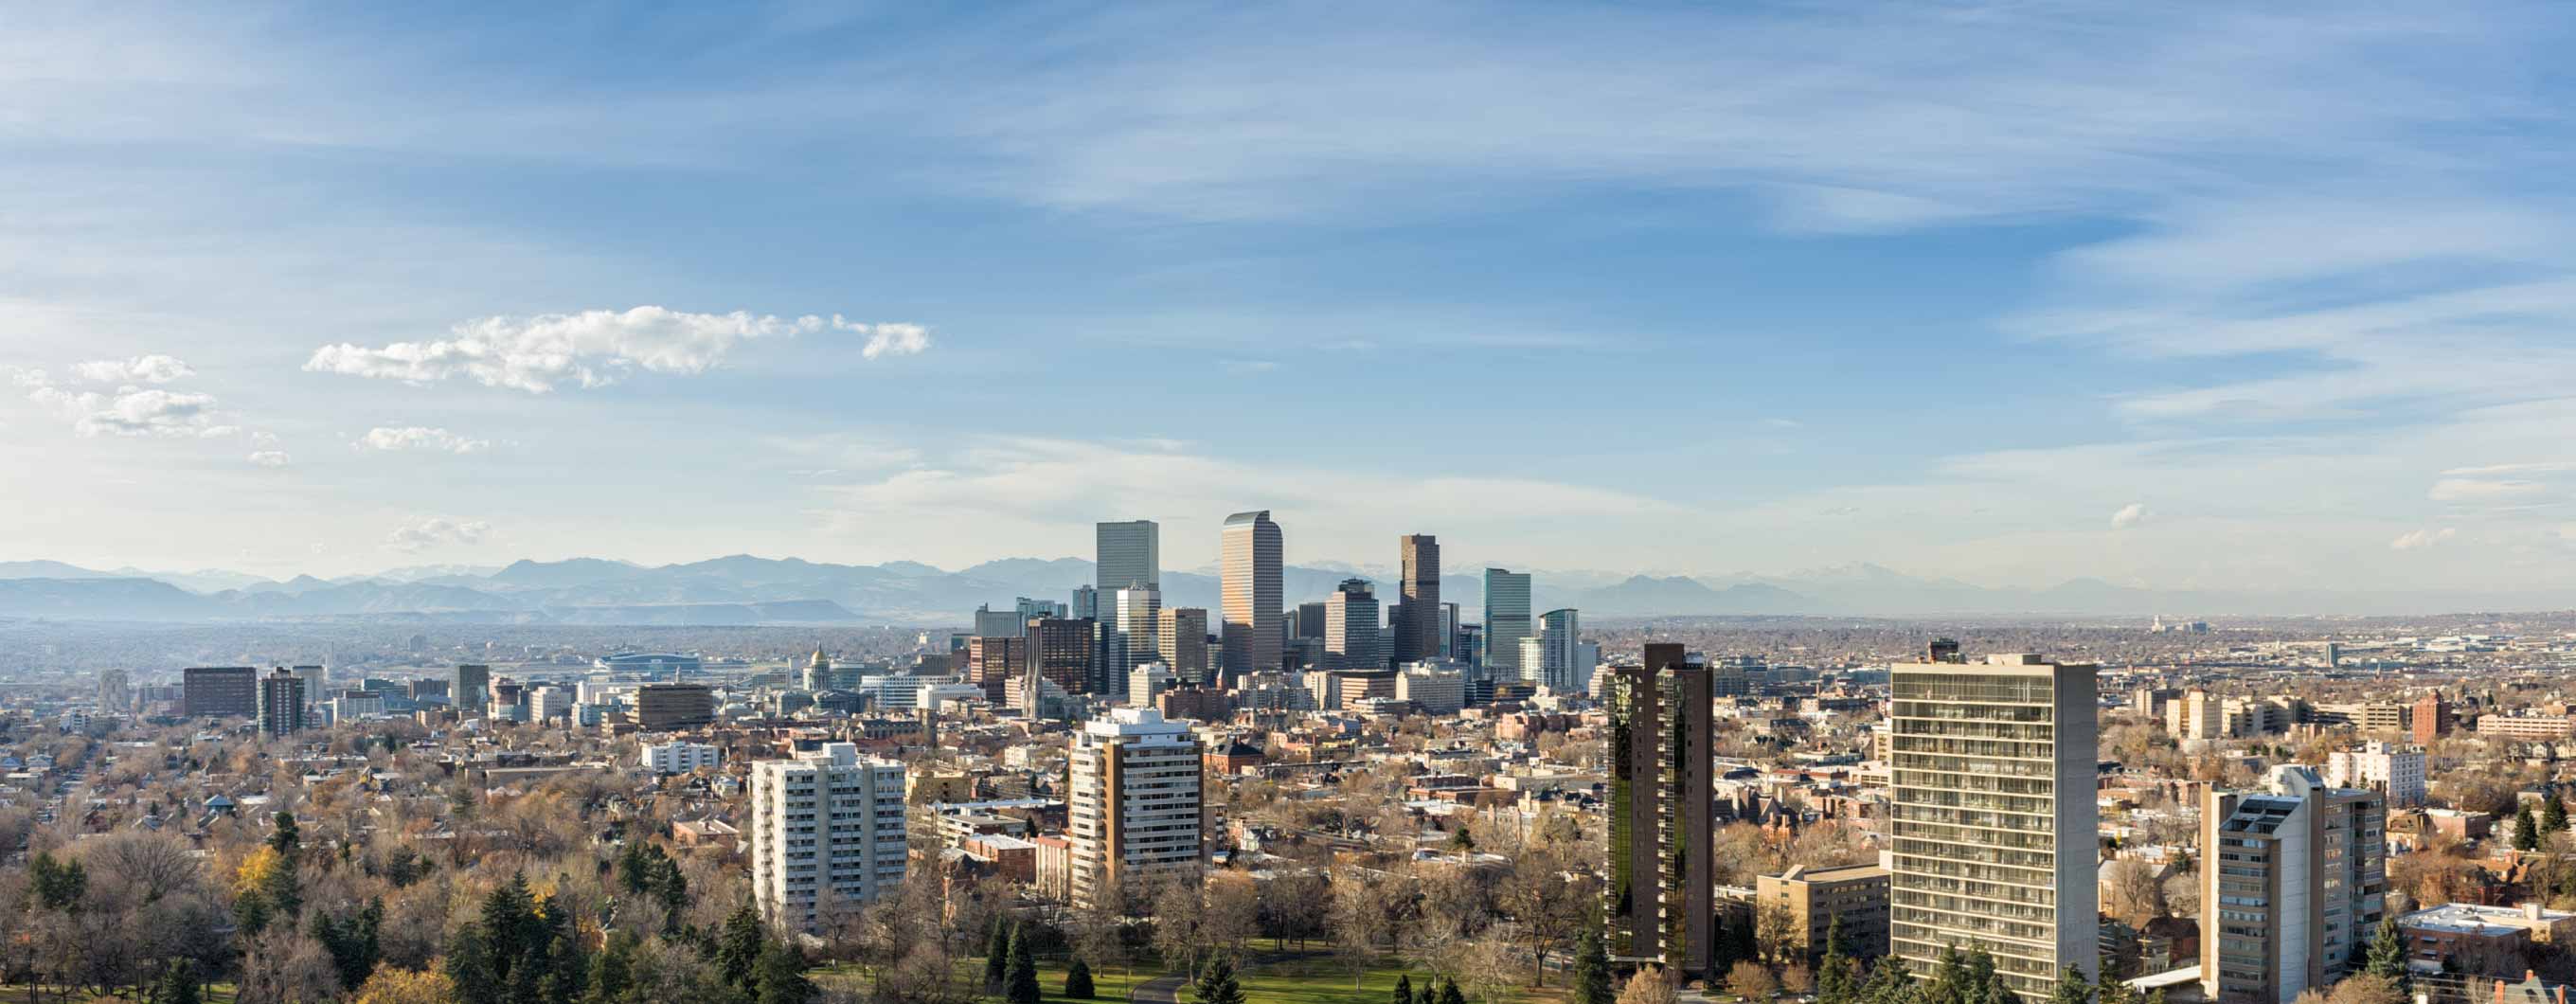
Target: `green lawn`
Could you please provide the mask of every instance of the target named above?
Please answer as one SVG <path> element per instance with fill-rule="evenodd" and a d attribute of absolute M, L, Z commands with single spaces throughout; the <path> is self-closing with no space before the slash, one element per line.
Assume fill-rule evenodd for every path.
<path fill-rule="evenodd" d="M 1391 958 L 1372 965 L 1361 973 L 1358 990 L 1353 988 L 1352 972 L 1344 961 L 1327 953 L 1282 954 L 1255 950 L 1237 972 L 1248 1004 L 1386 1004 L 1399 975 L 1409 975 L 1417 985 L 1429 975 L 1426 970 L 1401 968 Z M 1092 968 L 1095 991 L 1091 1004 L 1115 1004 L 1128 1000 L 1133 987 L 1163 973 L 1160 965 L 1144 961 L 1129 969 L 1113 966 Z M 1061 996 L 1067 958 L 1050 957 L 1037 960 L 1039 982 L 1045 1004 L 1081 1004 Z M 1563 974 L 1551 974 L 1549 986 L 1533 990 L 1525 987 L 1501 1004 L 1564 1004 Z M 865 989 L 865 974 L 855 966 L 837 965 L 815 970 L 816 982 L 848 989 Z M 970 979 L 981 980 L 984 962 L 980 957 L 958 960 Z M 1181 1004 L 1190 1004 L 1186 986 L 1179 995 Z"/>
<path fill-rule="evenodd" d="M 1113 1004 L 1127 1000 L 1134 985 L 1149 980 L 1160 973 L 1159 968 L 1146 964 L 1126 973 L 1115 967 L 1093 969 L 1094 994 L 1091 1004 Z M 1064 957 L 1041 957 L 1035 961 L 1043 1001 L 1049 1004 L 1082 1004 L 1062 996 L 1065 974 L 1069 959 Z M 837 964 L 816 969 L 811 975 L 816 982 L 841 989 L 865 990 L 866 973 L 855 965 Z M 980 956 L 958 960 L 959 969 L 971 979 L 981 981 L 984 961 Z"/>

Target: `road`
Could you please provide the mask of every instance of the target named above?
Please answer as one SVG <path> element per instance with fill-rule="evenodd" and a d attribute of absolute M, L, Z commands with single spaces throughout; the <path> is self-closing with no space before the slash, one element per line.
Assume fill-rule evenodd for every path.
<path fill-rule="evenodd" d="M 1177 994 L 1184 983 L 1184 977 L 1178 973 L 1158 977 L 1137 985 L 1132 991 L 1131 1000 L 1137 1004 L 1177 1004 Z"/>

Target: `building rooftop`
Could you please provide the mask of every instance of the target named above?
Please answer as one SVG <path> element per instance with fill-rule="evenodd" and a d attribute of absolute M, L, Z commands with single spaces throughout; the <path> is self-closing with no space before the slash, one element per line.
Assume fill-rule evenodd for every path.
<path fill-rule="evenodd" d="M 2451 903 L 2401 915 L 2400 924 L 2405 927 L 2453 933 L 2501 932 L 2508 929 L 2527 930 L 2536 925 L 2576 920 L 2576 911 L 2550 910 L 2537 903 L 2527 903 L 2520 906 L 2490 906 L 2466 903 Z"/>

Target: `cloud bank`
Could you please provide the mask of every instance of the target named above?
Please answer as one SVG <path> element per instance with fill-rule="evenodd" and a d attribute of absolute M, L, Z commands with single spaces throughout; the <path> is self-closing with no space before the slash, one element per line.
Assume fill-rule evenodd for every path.
<path fill-rule="evenodd" d="M 694 313 L 647 305 L 623 311 L 599 310 L 521 317 L 491 316 L 454 325 L 446 339 L 366 347 L 344 342 L 318 348 L 303 366 L 306 371 L 395 380 L 424 385 L 461 377 L 491 387 L 546 393 L 565 383 L 589 389 L 606 386 L 637 370 L 668 374 L 699 374 L 722 363 L 742 342 L 832 331 L 863 337 L 862 358 L 918 354 L 930 347 L 928 329 L 912 324 L 870 324 L 848 321 L 842 315 L 785 317 L 737 311 L 725 314 Z"/>

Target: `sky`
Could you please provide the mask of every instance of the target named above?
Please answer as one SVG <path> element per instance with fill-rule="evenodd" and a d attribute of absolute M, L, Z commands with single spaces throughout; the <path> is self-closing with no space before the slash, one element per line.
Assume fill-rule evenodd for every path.
<path fill-rule="evenodd" d="M 1167 567 L 1211 563 L 1227 512 L 1272 509 L 1292 562 L 1392 564 L 1399 533 L 1438 533 L 1454 561 L 1685 574 L 1782 573 L 1860 561 L 1998 586 L 2086 577 L 2161 588 L 2576 588 L 2576 78 L 2576 12 L 2553 4 L 1316 5 L 746 5 L 20 6 L 0 12 L 0 470 L 0 559 L 337 575 L 396 566 L 594 556 L 667 563 L 741 552 L 847 562 L 1089 556 L 1093 520 L 1159 519 Z"/>

